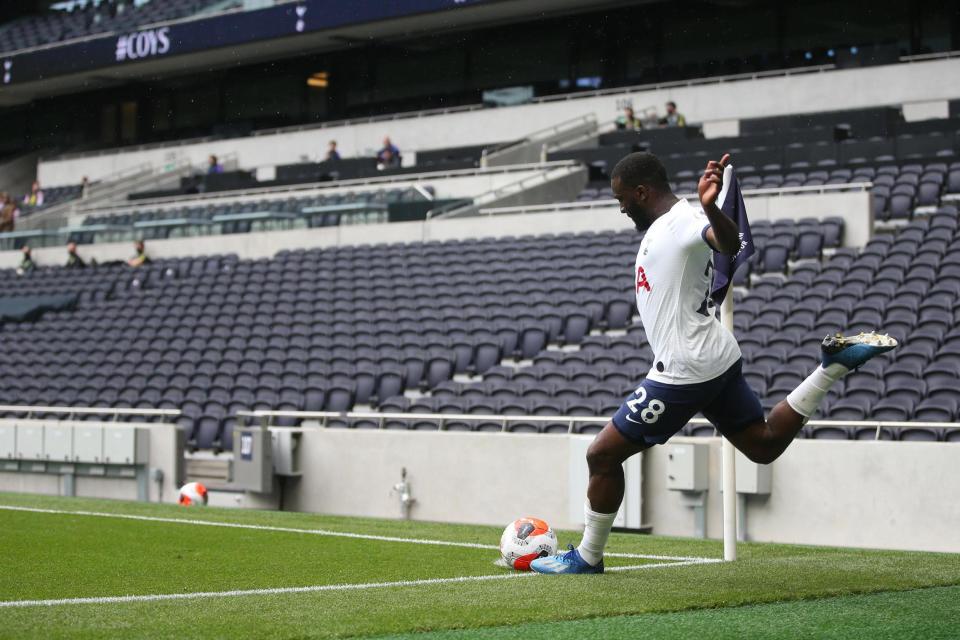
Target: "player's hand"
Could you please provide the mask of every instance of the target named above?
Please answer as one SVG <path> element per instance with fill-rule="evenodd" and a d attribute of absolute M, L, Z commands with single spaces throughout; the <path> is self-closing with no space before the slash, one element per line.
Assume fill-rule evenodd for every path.
<path fill-rule="evenodd" d="M 730 154 L 724 154 L 720 161 L 709 161 L 705 170 L 699 181 L 698 188 L 699 197 L 701 204 L 705 209 L 709 207 L 714 206 L 722 188 L 724 170 L 730 159 Z"/>

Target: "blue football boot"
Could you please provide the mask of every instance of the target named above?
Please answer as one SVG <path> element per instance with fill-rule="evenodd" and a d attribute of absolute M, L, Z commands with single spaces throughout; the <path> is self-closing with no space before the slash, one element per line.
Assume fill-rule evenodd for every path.
<path fill-rule="evenodd" d="M 605 571 L 602 559 L 596 566 L 588 564 L 573 545 L 569 545 L 566 553 L 535 559 L 531 562 L 530 567 L 532 571 L 544 574 L 601 574 Z"/>
<path fill-rule="evenodd" d="M 833 336 L 827 336 L 822 343 L 822 364 L 824 368 L 832 364 L 839 364 L 850 370 L 857 369 L 873 357 L 891 350 L 898 346 L 897 340 L 886 335 L 872 333 L 861 333 L 855 336 L 845 337 L 838 333 Z"/>

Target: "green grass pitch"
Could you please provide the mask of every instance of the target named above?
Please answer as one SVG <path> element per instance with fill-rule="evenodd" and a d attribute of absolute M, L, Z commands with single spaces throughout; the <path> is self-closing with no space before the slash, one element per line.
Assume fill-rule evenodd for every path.
<path fill-rule="evenodd" d="M 641 567 L 599 576 L 517 576 L 494 565 L 498 528 L 316 516 L 309 514 L 185 508 L 167 505 L 0 494 L 0 506 L 110 514 L 105 516 L 0 509 L 0 638 L 322 638 L 361 636 L 422 637 L 426 640 L 473 638 L 743 638 L 960 638 L 960 555 L 836 549 L 768 544 L 741 544 L 738 562 L 678 565 L 654 558 L 608 557 L 608 567 Z M 719 558 L 719 542 L 615 534 L 608 550 L 622 554 Z M 477 547 L 413 544 L 379 537 L 477 543 Z M 245 526 L 198 526 L 172 518 Z M 150 599 L 142 597 L 206 593 L 183 599 Z M 107 601 L 53 603 L 49 600 L 103 598 Z M 561 531 L 560 542 L 575 542 L 578 535 Z M 319 535 L 317 529 L 349 535 Z M 10 606 L 21 601 L 36 601 L 29 606 Z"/>

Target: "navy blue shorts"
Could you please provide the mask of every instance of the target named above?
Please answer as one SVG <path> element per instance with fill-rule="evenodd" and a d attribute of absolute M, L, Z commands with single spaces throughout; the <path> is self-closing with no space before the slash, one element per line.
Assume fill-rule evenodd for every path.
<path fill-rule="evenodd" d="M 754 423 L 764 419 L 764 412 L 760 402 L 742 374 L 742 360 L 738 360 L 724 374 L 710 381 L 695 384 L 673 385 L 646 380 L 628 397 L 612 419 L 614 425 L 623 436 L 635 444 L 651 446 L 664 443 L 683 428 L 699 411 L 724 435 L 735 433 Z"/>

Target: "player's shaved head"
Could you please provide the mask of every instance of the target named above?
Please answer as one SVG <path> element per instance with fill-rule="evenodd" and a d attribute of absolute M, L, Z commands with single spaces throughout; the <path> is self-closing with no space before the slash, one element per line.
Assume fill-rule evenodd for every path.
<path fill-rule="evenodd" d="M 638 152 L 626 156 L 615 166 L 611 174 L 611 186 L 615 196 L 620 204 L 621 211 L 633 221 L 638 231 L 645 231 L 657 217 L 670 208 L 677 200 L 671 190 L 664 167 L 657 157 L 650 153 Z"/>
<path fill-rule="evenodd" d="M 670 187 L 665 168 L 658 158 L 653 154 L 645 152 L 636 152 L 628 155 L 619 161 L 611 174 L 611 181 L 619 179 L 623 185 L 631 189 L 639 186 L 643 186 L 660 191 L 669 191 Z"/>

